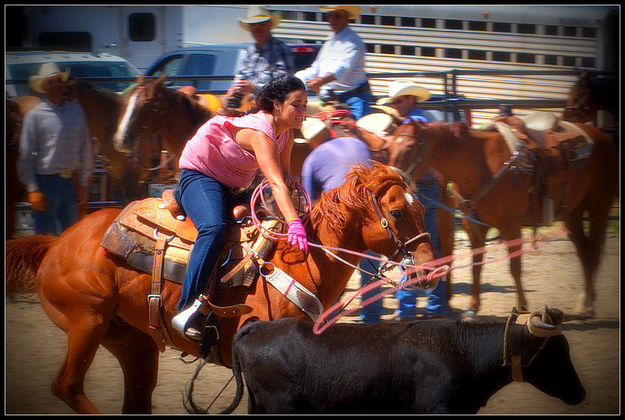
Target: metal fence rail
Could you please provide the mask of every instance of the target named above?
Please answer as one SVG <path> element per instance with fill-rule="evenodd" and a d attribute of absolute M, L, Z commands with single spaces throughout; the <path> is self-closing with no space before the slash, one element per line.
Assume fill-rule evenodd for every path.
<path fill-rule="evenodd" d="M 475 76 L 479 75 L 506 76 L 516 75 L 521 76 L 550 76 L 576 75 L 580 74 L 582 70 L 501 70 L 479 69 L 472 70 L 452 69 L 448 71 L 387 72 L 371 72 L 366 74 L 369 79 L 389 79 L 423 77 L 440 77 L 444 87 L 444 99 L 439 101 L 428 101 L 421 103 L 422 107 L 428 109 L 443 109 L 450 106 L 466 108 L 495 108 L 500 104 L 509 104 L 520 107 L 562 107 L 565 101 L 557 98 L 549 98 L 533 100 L 513 99 L 492 99 L 458 98 L 459 76 Z M 201 81 L 222 80 L 234 80 L 234 75 L 221 75 L 217 76 L 167 76 L 168 81 L 183 81 L 192 82 L 197 88 L 197 82 Z M 102 77 L 85 77 L 81 79 L 92 83 L 135 82 L 136 78 Z M 593 75 L 617 75 L 617 71 L 586 70 Z M 6 80 L 6 84 L 27 84 L 28 80 Z M 224 94 L 225 91 L 205 90 L 198 90 L 198 93 Z M 157 77 L 148 77 L 152 79 Z"/>

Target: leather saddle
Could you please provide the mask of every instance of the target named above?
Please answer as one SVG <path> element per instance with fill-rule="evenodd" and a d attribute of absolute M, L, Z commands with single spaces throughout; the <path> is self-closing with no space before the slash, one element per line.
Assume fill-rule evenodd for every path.
<path fill-rule="evenodd" d="M 519 164 L 521 168 L 530 170 L 541 164 L 543 174 L 550 175 L 560 170 L 577 169 L 586 166 L 593 148 L 593 141 L 581 128 L 570 122 L 559 120 L 553 113 L 538 111 L 527 116 L 523 119 L 512 116 L 496 118 L 493 124 L 486 129 L 493 131 L 497 129 L 504 137 L 512 152 L 520 151 L 522 155 Z"/>
<path fill-rule="evenodd" d="M 523 119 L 513 116 L 499 117 L 486 129 L 492 131 L 498 131 L 504 138 L 511 152 L 517 155 L 513 165 L 516 170 L 533 175 L 533 186 L 532 191 L 538 204 L 534 207 L 541 210 L 540 220 L 547 225 L 551 224 L 555 215 L 550 191 L 548 191 L 546 179 L 562 172 L 583 168 L 589 160 L 593 147 L 593 141 L 581 128 L 572 123 L 560 120 L 554 115 L 548 112 L 537 111 L 527 116 Z"/>
<path fill-rule="evenodd" d="M 152 197 L 133 202 L 124 208 L 105 233 L 100 245 L 111 253 L 123 258 L 127 264 L 139 270 L 152 275 L 151 289 L 148 296 L 149 308 L 149 327 L 157 333 L 157 342 L 163 350 L 167 339 L 167 329 L 162 327 L 160 309 L 162 305 L 160 293 L 163 280 L 183 283 L 189 256 L 197 237 L 197 230 L 191 220 L 185 216 L 174 196 L 174 190 L 168 189 L 163 192 L 161 197 Z M 221 279 L 216 286 L 225 289 L 240 286 L 250 287 L 259 274 L 255 257 L 266 259 L 274 249 L 275 245 L 272 239 L 265 238 L 251 222 L 248 208 L 241 205 L 233 206 L 233 212 L 229 221 L 226 236 L 226 245 L 218 260 L 216 268 L 211 275 Z M 232 318 L 252 311 L 249 306 L 242 304 L 225 307 L 219 307 L 210 303 L 211 292 L 206 302 L 212 312 L 218 317 Z M 281 227 L 280 222 L 273 220 L 266 220 L 262 222 L 264 229 L 278 231 Z"/>

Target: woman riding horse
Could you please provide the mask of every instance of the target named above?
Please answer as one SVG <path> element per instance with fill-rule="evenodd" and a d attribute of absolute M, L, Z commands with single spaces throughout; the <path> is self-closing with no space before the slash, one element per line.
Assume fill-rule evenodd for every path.
<path fill-rule="evenodd" d="M 202 318 L 200 311 L 202 302 L 196 298 L 205 290 L 205 281 L 210 275 L 225 244 L 228 190 L 249 187 L 259 167 L 268 181 L 278 206 L 288 223 L 289 244 L 296 245 L 303 251 L 307 252 L 307 240 L 304 228 L 290 197 L 289 181 L 290 157 L 294 139 L 293 128 L 301 128 L 306 112 L 307 96 L 303 82 L 292 76 L 284 75 L 272 80 L 261 91 L 258 96 L 260 111 L 241 117 L 218 116 L 205 123 L 187 143 L 180 159 L 180 202 L 184 210 L 194 223 L 198 230 L 197 240 L 191 253 L 178 307 L 182 312 L 173 319 L 173 326 L 193 341 L 201 341 L 202 337 L 198 323 Z"/>

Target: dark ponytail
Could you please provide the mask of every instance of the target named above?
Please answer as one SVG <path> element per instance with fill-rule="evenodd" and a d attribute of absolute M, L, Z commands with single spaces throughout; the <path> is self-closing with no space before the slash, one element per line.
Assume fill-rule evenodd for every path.
<path fill-rule="evenodd" d="M 249 112 L 257 112 L 258 110 L 262 110 L 268 113 L 272 113 L 274 109 L 274 101 L 277 101 L 282 104 L 290 92 L 298 90 L 305 90 L 305 85 L 300 79 L 294 76 L 286 74 L 284 74 L 273 79 L 264 86 L 257 95 L 256 102 L 256 106 Z"/>

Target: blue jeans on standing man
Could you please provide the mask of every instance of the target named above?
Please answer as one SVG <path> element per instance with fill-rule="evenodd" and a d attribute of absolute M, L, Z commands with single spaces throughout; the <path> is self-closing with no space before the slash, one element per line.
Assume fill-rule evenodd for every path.
<path fill-rule="evenodd" d="M 382 313 L 383 303 L 383 299 L 381 298 L 362 308 L 359 315 L 362 323 L 367 324 L 375 323 L 380 321 L 380 317 Z M 361 288 L 367 285 L 373 276 L 367 273 L 377 273 L 378 270 L 381 263 L 379 260 L 361 258 L 359 265 L 361 281 Z M 364 301 L 378 294 L 382 291 L 381 287 L 377 287 L 367 292 L 366 292 L 361 295 L 361 301 Z M 376 257 L 380 257 L 380 255 L 372 251 L 369 250 L 364 253 Z M 376 279 L 372 281 L 377 281 L 380 279 Z"/>
<path fill-rule="evenodd" d="M 43 235 L 59 235 L 70 226 L 78 221 L 78 216 L 77 195 L 73 179 L 71 178 L 65 178 L 58 175 L 45 175 L 37 174 L 36 179 L 40 190 L 45 195 L 46 203 L 46 209 L 42 211 L 33 210 L 33 215 L 35 226 L 35 233 Z"/>
<path fill-rule="evenodd" d="M 357 120 L 370 113 L 371 111 L 370 104 L 373 100 L 370 90 L 366 92 L 354 94 L 348 93 L 338 95 L 338 100 L 342 103 L 346 104 L 349 108 L 352 114 L 353 118 Z"/>
<path fill-rule="evenodd" d="M 181 311 L 190 306 L 199 295 L 204 293 L 208 279 L 225 244 L 226 227 L 228 202 L 228 188 L 217 181 L 197 171 L 182 169 L 179 182 L 180 204 L 187 215 L 193 222 L 198 231 L 196 241 L 190 254 L 186 273 L 182 287 L 177 309 Z"/>
<path fill-rule="evenodd" d="M 436 258 L 441 258 L 438 237 L 436 212 L 438 207 L 435 203 L 439 200 L 440 194 L 437 182 L 434 181 L 430 182 L 417 182 L 418 192 L 416 196 L 425 208 L 425 228 L 431 235 L 431 240 L 434 247 Z M 431 315 L 444 315 L 447 311 L 447 303 L 445 297 L 445 287 L 443 278 L 441 278 L 435 289 L 431 290 L 423 291 L 427 299 L 426 314 Z M 416 304 L 416 300 L 422 289 L 404 290 L 406 289 L 399 289 L 394 293 L 399 302 L 398 316 L 402 319 L 413 318 L 417 315 Z"/>

